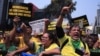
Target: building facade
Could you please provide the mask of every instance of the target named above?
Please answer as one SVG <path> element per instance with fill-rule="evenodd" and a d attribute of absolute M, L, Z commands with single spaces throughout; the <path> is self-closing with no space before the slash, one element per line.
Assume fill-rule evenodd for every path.
<path fill-rule="evenodd" d="M 23 0 L 0 0 L 0 29 L 5 29 L 6 25 L 6 23 L 5 23 L 8 18 L 8 12 L 9 2 L 18 3 L 23 3 L 25 1 Z"/>
<path fill-rule="evenodd" d="M 97 10 L 97 16 L 95 18 L 95 22 L 94 29 L 94 33 L 99 34 L 100 34 L 100 8 L 98 9 Z"/>

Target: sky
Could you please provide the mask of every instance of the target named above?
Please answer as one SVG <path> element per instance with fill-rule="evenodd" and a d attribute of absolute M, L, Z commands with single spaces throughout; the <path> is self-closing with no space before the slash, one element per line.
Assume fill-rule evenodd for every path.
<path fill-rule="evenodd" d="M 97 5 L 100 5 L 100 0 L 77 0 L 73 0 L 74 3 L 76 1 L 77 3 L 75 7 L 76 7 L 76 12 L 75 10 L 72 14 L 72 18 L 78 17 L 83 15 L 87 15 L 88 20 L 90 25 L 93 25 L 95 21 L 95 18 L 97 14 L 97 9 L 99 9 L 100 7 Z M 40 9 L 44 8 L 45 7 L 51 3 L 51 0 L 24 0 L 25 3 L 32 3 L 38 7 Z"/>

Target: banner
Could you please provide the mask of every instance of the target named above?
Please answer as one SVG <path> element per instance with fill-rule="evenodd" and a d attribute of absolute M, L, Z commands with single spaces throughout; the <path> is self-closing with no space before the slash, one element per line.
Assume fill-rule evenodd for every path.
<path fill-rule="evenodd" d="M 50 24 L 49 26 L 48 24 L 48 30 L 51 31 L 56 29 L 55 26 L 56 28 L 57 19 L 55 19 L 51 21 Z M 70 27 L 68 25 L 69 23 L 67 19 L 65 18 L 63 18 L 63 20 L 62 27 L 65 28 Z"/>
<path fill-rule="evenodd" d="M 26 19 L 32 18 L 32 4 L 20 3 L 11 3 L 10 1 L 8 11 L 8 18 L 13 18 L 14 16 L 18 16 L 22 18 L 28 18 Z"/>
<path fill-rule="evenodd" d="M 72 22 L 76 24 L 80 24 L 78 25 L 83 28 L 84 27 L 89 26 L 89 23 L 86 15 L 85 15 L 75 18 L 72 19 Z"/>
<path fill-rule="evenodd" d="M 45 24 L 45 20 L 44 22 L 45 19 L 39 19 L 41 20 L 30 21 L 29 24 L 32 28 L 32 34 L 36 34 L 34 33 L 38 34 L 42 34 L 44 29 Z M 52 21 L 51 21 L 49 25 L 48 26 L 48 31 L 52 31 L 55 30 L 57 19 L 56 19 Z M 68 20 L 64 19 L 62 26 L 64 28 L 65 28 L 69 27 L 68 22 Z"/>
<path fill-rule="evenodd" d="M 44 29 L 44 23 L 45 25 L 44 19 L 40 19 L 40 20 L 33 21 L 29 22 L 29 23 L 32 28 L 32 34 L 36 34 L 34 33 L 38 34 L 42 34 Z"/>

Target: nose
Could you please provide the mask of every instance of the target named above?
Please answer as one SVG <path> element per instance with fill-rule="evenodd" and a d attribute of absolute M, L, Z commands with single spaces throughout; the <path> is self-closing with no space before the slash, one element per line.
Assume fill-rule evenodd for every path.
<path fill-rule="evenodd" d="M 78 34 L 80 33 L 79 30 L 75 30 L 75 33 Z"/>

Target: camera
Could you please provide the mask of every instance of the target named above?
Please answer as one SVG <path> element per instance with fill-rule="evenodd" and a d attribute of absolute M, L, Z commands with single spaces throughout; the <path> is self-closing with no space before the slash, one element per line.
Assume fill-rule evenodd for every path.
<path fill-rule="evenodd" d="M 23 22 L 18 22 L 18 24 L 16 30 L 17 33 L 21 33 L 22 32 L 22 28 L 20 27 L 22 23 Z"/>

